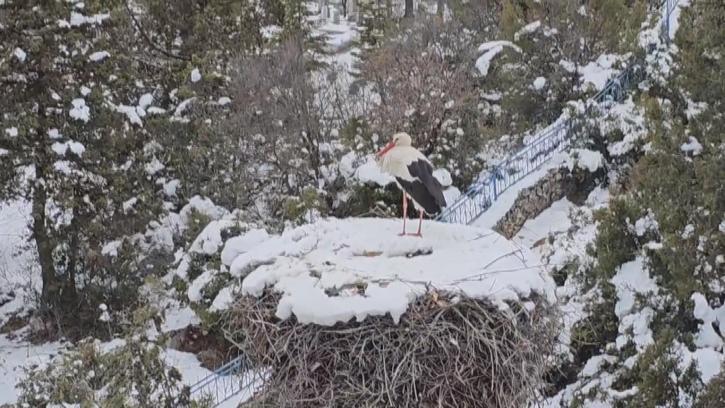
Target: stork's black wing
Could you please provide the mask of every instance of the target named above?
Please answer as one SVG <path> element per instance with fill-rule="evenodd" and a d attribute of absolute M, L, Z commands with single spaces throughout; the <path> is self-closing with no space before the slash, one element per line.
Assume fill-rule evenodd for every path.
<path fill-rule="evenodd" d="M 426 160 L 418 159 L 409 164 L 407 168 L 414 180 L 410 181 L 397 179 L 400 184 L 415 201 L 423 207 L 426 213 L 433 214 L 440 212 L 442 208 L 446 206 L 445 200 L 440 182 L 433 176 L 433 169 L 430 163 Z"/>

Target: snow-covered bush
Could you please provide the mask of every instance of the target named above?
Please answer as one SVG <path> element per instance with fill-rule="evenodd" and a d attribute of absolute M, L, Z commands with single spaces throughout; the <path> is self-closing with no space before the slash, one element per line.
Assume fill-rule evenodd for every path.
<path fill-rule="evenodd" d="M 171 296 L 182 305 L 189 305 L 199 318 L 202 328 L 213 335 L 223 336 L 219 330 L 220 313 L 215 301 L 222 290 L 235 282 L 235 278 L 229 272 L 228 265 L 223 262 L 230 255 L 224 251 L 225 244 L 230 238 L 250 232 L 251 235 L 262 232 L 250 218 L 256 218 L 241 210 L 230 212 L 215 204 L 210 200 L 196 196 L 177 213 L 170 213 L 167 219 L 161 225 L 177 225 L 176 231 L 175 260 L 170 263 L 163 281 L 171 291 Z"/>
<path fill-rule="evenodd" d="M 327 214 L 329 211 L 320 191 L 312 187 L 307 187 L 302 190 L 298 196 L 288 198 L 285 203 L 284 208 L 284 218 L 299 223 L 308 222 L 315 219 L 321 214 Z"/>
<path fill-rule="evenodd" d="M 125 407 L 204 408 L 207 404 L 191 401 L 188 387 L 181 384 L 181 374 L 174 368 L 167 365 L 163 359 L 163 350 L 157 345 L 139 338 L 132 337 L 113 345 L 110 351 L 104 351 L 100 343 L 94 340 L 85 340 L 60 355 L 46 367 L 28 370 L 27 377 L 19 384 L 22 392 L 19 402 L 19 407 L 37 407 L 60 406 L 64 404 L 77 404 L 81 406 L 116 407 Z"/>
<path fill-rule="evenodd" d="M 710 382 L 699 395 L 694 406 L 696 408 L 707 408 L 725 406 L 725 367 L 722 367 L 719 375 L 712 379 Z"/>
<path fill-rule="evenodd" d="M 576 367 L 560 387 L 557 398 L 561 406 L 665 406 L 670 407 L 719 406 L 717 401 L 722 398 L 723 323 L 725 280 L 725 194 L 721 180 L 725 179 L 725 161 L 722 81 L 702 81 L 719 69 L 719 57 L 725 50 L 715 27 L 725 11 L 722 6 L 706 2 L 693 2 L 678 8 L 679 24 L 676 41 L 679 51 L 660 61 L 659 72 L 651 87 L 641 88 L 645 95 L 612 107 L 614 122 L 600 121 L 604 155 L 608 162 L 612 196 L 607 207 L 597 213 L 596 236 L 586 256 L 595 262 L 575 272 L 579 279 L 577 302 L 583 313 L 572 327 L 569 362 Z"/>
<path fill-rule="evenodd" d="M 631 402 L 634 406 L 690 406 L 701 389 L 702 385 L 696 363 L 693 361 L 688 364 L 684 364 L 673 340 L 675 336 L 674 330 L 667 328 L 661 332 L 658 340 L 642 354 L 634 368 L 633 376 L 638 379 L 638 392 Z"/>
<path fill-rule="evenodd" d="M 507 59 L 491 66 L 482 76 L 481 85 L 484 105 L 495 114 L 491 119 L 500 128 L 499 133 L 517 134 L 538 125 L 550 123 L 560 114 L 567 101 L 591 95 L 602 88 L 607 80 L 626 59 L 622 55 L 633 50 L 636 44 L 631 37 L 637 33 L 645 16 L 646 6 L 644 1 L 602 0 L 584 3 L 577 1 L 564 0 L 553 2 L 530 2 L 504 1 L 500 19 L 500 30 L 487 33 L 481 40 L 507 40 L 513 42 L 519 51 L 507 53 Z"/>

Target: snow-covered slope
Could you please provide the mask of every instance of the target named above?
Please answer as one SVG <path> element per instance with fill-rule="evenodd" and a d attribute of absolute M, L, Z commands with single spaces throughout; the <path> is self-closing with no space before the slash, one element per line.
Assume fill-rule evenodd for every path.
<path fill-rule="evenodd" d="M 408 304 L 418 296 L 430 289 L 455 292 L 478 298 L 485 298 L 505 309 L 507 300 L 524 300 L 535 294 L 554 302 L 554 283 L 540 267 L 540 263 L 528 250 L 520 248 L 491 230 L 426 221 L 423 227 L 424 238 L 398 236 L 401 226 L 399 219 L 330 219 L 285 231 L 282 235 L 266 237 L 250 248 L 247 241 L 243 250 L 236 251 L 234 247 L 239 240 L 231 238 L 223 251 L 239 253 L 230 263 L 230 274 L 244 278 L 241 288 L 220 291 L 224 299 L 215 301 L 214 305 L 229 304 L 233 297 L 230 292 L 259 296 L 269 287 L 282 294 L 277 310 L 277 317 L 285 319 L 294 315 L 300 322 L 330 325 L 355 318 L 361 320 L 368 316 L 390 314 L 396 321 L 407 310 Z"/>

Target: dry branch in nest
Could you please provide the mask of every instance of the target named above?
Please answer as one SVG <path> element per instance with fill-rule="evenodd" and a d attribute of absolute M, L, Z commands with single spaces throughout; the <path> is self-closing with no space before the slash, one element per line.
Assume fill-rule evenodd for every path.
<path fill-rule="evenodd" d="M 556 332 L 554 309 L 543 300 L 530 312 L 516 302 L 508 312 L 501 311 L 487 301 L 430 292 L 413 303 L 397 325 L 390 316 L 369 316 L 361 322 L 353 321 L 338 324 L 332 327 L 298 323 L 293 318 L 281 321 L 274 316 L 280 295 L 268 292 L 260 298 L 242 297 L 230 311 L 228 321 L 230 332 L 236 333 L 242 350 L 257 366 L 271 369 L 263 391 L 248 405 L 258 407 L 524 407 L 540 389 L 548 358 L 552 354 Z"/>

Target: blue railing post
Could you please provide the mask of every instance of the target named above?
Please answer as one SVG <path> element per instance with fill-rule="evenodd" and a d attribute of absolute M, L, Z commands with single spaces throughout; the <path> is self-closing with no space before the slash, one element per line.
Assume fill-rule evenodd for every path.
<path fill-rule="evenodd" d="M 660 33 L 662 39 L 668 46 L 671 42 L 670 33 L 671 26 L 670 25 L 670 19 L 671 15 L 678 3 L 678 0 L 664 0 L 663 3 L 664 8 Z"/>
<path fill-rule="evenodd" d="M 490 178 L 490 182 L 492 183 L 493 193 L 493 198 L 495 201 L 498 197 L 497 188 L 496 182 L 497 184 L 496 168 L 495 166 L 492 174 Z"/>

